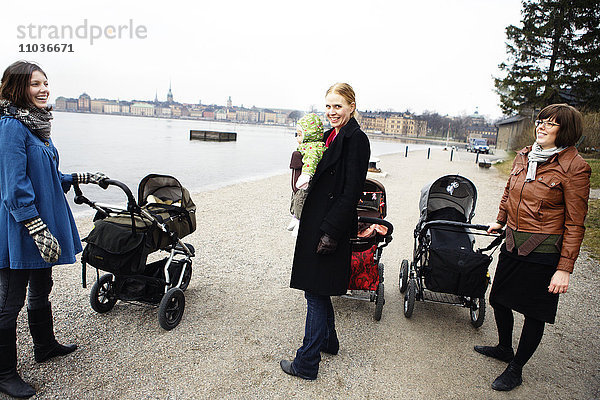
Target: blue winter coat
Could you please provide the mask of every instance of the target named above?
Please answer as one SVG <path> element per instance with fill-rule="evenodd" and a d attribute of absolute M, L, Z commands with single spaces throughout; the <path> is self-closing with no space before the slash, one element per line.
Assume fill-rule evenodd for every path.
<path fill-rule="evenodd" d="M 75 262 L 75 255 L 82 251 L 81 243 L 71 211 L 64 194 L 68 191 L 72 183 L 72 175 L 64 175 L 58 170 L 59 158 L 58 153 L 51 140 L 44 141 L 33 134 L 24 124 L 9 116 L 3 116 L 0 121 L 0 268 L 23 269 L 45 268 L 59 264 L 71 264 Z M 50 231 L 57 239 L 61 248 L 61 254 L 58 261 L 53 264 L 46 263 L 41 257 L 35 243 L 21 222 L 39 215 Z"/>

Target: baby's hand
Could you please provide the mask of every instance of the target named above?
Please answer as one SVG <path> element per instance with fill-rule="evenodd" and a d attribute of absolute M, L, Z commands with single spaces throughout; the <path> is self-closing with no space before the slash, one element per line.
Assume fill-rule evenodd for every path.
<path fill-rule="evenodd" d="M 307 174 L 303 173 L 299 176 L 299 177 L 296 183 L 296 187 L 299 189 L 300 189 L 304 190 L 308 188 L 308 185 L 311 178 L 311 176 Z"/>

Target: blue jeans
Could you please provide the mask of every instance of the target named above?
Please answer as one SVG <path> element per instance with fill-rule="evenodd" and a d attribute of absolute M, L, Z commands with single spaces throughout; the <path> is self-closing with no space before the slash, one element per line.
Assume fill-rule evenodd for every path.
<path fill-rule="evenodd" d="M 320 352 L 337 346 L 337 335 L 335 331 L 334 312 L 332 304 L 329 296 L 316 295 L 305 291 L 305 297 L 307 301 L 307 312 L 303 344 L 297 351 L 293 366 L 296 371 L 301 374 L 312 378 L 316 378 L 318 371 L 321 358 Z"/>
<path fill-rule="evenodd" d="M 28 306 L 29 310 L 34 310 L 47 307 L 49 304 L 48 298 L 53 285 L 52 274 L 52 268 L 32 269 L 16 269 L 4 268 L 0 270 L 0 329 L 10 329 L 16 325 L 17 316 L 25 303 L 25 299 L 28 286 L 29 288 L 27 296 Z"/>

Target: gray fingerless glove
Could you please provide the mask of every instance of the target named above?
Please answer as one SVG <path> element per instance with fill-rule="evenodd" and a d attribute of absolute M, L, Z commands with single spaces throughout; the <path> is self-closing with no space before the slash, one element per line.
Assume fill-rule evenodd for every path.
<path fill-rule="evenodd" d="M 337 247 L 337 240 L 333 239 L 333 238 L 326 234 L 323 234 L 320 239 L 317 249 L 317 254 L 329 254 L 334 253 Z"/>
<path fill-rule="evenodd" d="M 53 263 L 57 262 L 61 252 L 60 246 L 56 238 L 51 233 L 40 217 L 34 218 L 24 222 L 24 226 L 27 228 L 30 235 L 33 239 L 38 249 L 43 260 L 49 263 Z"/>
<path fill-rule="evenodd" d="M 104 179 L 109 179 L 107 176 L 100 172 L 95 173 L 73 173 L 72 175 L 74 183 L 83 184 L 89 184 L 87 183 L 97 184 Z"/>

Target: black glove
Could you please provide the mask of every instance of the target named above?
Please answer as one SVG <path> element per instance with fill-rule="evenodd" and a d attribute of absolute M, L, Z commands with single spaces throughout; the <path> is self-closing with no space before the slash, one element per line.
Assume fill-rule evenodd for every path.
<path fill-rule="evenodd" d="M 109 179 L 107 176 L 100 172 L 95 173 L 73 173 L 72 175 L 74 183 L 82 184 L 86 184 L 90 183 L 97 184 L 104 179 Z"/>
<path fill-rule="evenodd" d="M 320 239 L 317 249 L 317 254 L 329 254 L 334 253 L 337 247 L 337 240 L 333 239 L 333 238 L 326 234 L 323 234 Z"/>
<path fill-rule="evenodd" d="M 53 263 L 57 262 L 61 252 L 60 246 L 56 238 L 51 233 L 40 217 L 38 217 L 25 221 L 24 224 L 39 250 L 42 259 L 48 263 Z"/>

